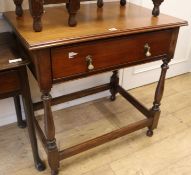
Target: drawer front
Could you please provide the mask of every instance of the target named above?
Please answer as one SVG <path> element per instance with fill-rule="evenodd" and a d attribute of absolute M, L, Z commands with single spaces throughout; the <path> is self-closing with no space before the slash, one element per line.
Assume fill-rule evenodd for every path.
<path fill-rule="evenodd" d="M 64 46 L 51 49 L 52 63 L 53 79 L 62 78 L 95 71 L 95 72 L 102 69 L 114 68 L 117 66 L 130 63 L 140 64 L 142 62 L 148 62 L 153 58 L 161 55 L 168 54 L 169 49 L 171 40 L 172 33 L 171 30 L 166 30 L 162 31 L 152 32 L 147 33 L 137 34 L 126 37 L 120 37 L 122 38 L 104 40 L 100 41 L 96 41 L 70 46 Z M 89 62 L 87 62 L 87 57 L 91 56 L 92 62 L 93 67 L 89 65 L 92 70 L 89 70 L 88 67 Z M 148 48 L 145 47 L 147 43 L 150 48 L 151 57 L 148 53 Z M 147 51 L 147 56 L 145 55 Z"/>
<path fill-rule="evenodd" d="M 13 70 L 13 71 L 0 72 L 0 85 L 1 83 L 0 90 L 0 95 L 7 93 L 14 93 L 12 92 L 16 91 L 20 90 L 21 87 L 20 86 L 19 76 L 18 72 Z"/>

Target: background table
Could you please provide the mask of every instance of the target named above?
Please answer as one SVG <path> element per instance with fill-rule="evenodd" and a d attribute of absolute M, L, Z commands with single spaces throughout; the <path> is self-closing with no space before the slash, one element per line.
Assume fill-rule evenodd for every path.
<path fill-rule="evenodd" d="M 26 127 L 26 123 L 22 119 L 20 101 L 19 95 L 21 95 L 23 100 L 23 104 L 26 118 L 28 126 L 29 135 L 31 143 L 34 159 L 36 168 L 41 171 L 45 169 L 45 167 L 40 158 L 38 154 L 37 142 L 35 133 L 34 128 L 34 115 L 31 98 L 26 67 L 27 64 L 29 64 L 29 60 L 26 55 L 21 54 L 21 52 L 17 44 L 16 39 L 13 34 L 9 33 L 1 33 L 0 36 L 0 85 L 1 83 L 0 90 L 0 99 L 2 99 L 10 97 L 14 97 L 15 106 L 17 115 L 17 120 L 18 126 L 22 128 Z M 9 60 L 18 59 L 19 57 L 23 60 L 18 62 L 13 63 L 9 63 Z"/>

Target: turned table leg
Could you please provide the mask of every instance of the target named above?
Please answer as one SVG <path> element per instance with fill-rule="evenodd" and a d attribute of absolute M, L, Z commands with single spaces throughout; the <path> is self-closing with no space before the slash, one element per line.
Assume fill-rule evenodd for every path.
<path fill-rule="evenodd" d="M 52 98 L 49 92 L 43 92 L 42 99 L 44 107 L 44 124 L 45 130 L 46 142 L 48 153 L 48 159 L 49 165 L 51 169 L 51 173 L 52 175 L 56 175 L 58 174 L 59 166 L 59 154 L 58 149 L 56 144 L 55 133 L 55 129 L 53 117 L 51 109 L 51 100 Z"/>
<path fill-rule="evenodd" d="M 113 75 L 111 76 L 110 83 L 110 91 L 111 93 L 110 100 L 113 101 L 116 99 L 117 90 L 118 84 L 119 86 L 119 81 L 118 70 L 114 70 L 116 71 L 113 71 Z"/>
<path fill-rule="evenodd" d="M 17 119 L 17 124 L 19 128 L 26 128 L 26 123 L 22 118 L 21 106 L 20 101 L 19 95 L 15 95 L 17 96 L 14 96 L 14 101 L 16 113 Z"/>
<path fill-rule="evenodd" d="M 99 8 L 103 7 L 104 3 L 103 0 L 97 0 L 97 5 Z M 121 6 L 125 6 L 126 4 L 126 0 L 120 0 L 120 4 Z"/>
<path fill-rule="evenodd" d="M 120 0 L 120 4 L 121 6 L 125 6 L 126 4 L 126 0 Z"/>
<path fill-rule="evenodd" d="M 41 19 L 44 11 L 43 8 L 43 0 L 29 0 L 29 6 L 31 15 L 33 18 L 33 28 L 35 32 L 39 32 L 42 31 L 42 23 Z"/>
<path fill-rule="evenodd" d="M 23 11 L 22 6 L 23 0 L 13 0 L 16 7 L 16 8 L 15 12 L 18 17 L 21 17 L 23 15 Z"/>
<path fill-rule="evenodd" d="M 66 4 L 69 14 L 68 25 L 71 27 L 73 27 L 77 25 L 77 22 L 75 17 L 76 17 L 77 12 L 80 8 L 80 0 L 69 0 L 69 3 Z"/>
<path fill-rule="evenodd" d="M 69 2 L 70 1 L 66 2 L 66 8 L 69 14 L 69 10 L 70 4 L 69 6 Z"/>
<path fill-rule="evenodd" d="M 154 5 L 153 11 L 152 12 L 153 16 L 157 17 L 160 13 L 160 7 L 161 3 L 165 0 L 152 0 Z"/>
<path fill-rule="evenodd" d="M 152 125 L 150 126 L 148 131 L 147 132 L 147 136 L 151 136 L 153 135 L 153 131 L 156 127 L 157 128 L 158 123 L 161 111 L 160 110 L 160 105 L 162 104 L 160 104 L 163 94 L 164 90 L 164 86 L 165 82 L 166 73 L 169 67 L 168 64 L 170 60 L 166 59 L 164 59 L 161 68 L 162 69 L 161 72 L 160 78 L 157 86 L 154 99 L 153 106 L 151 109 L 151 112 L 153 119 Z"/>
<path fill-rule="evenodd" d="M 34 125 L 34 115 L 32 103 L 30 92 L 30 88 L 29 87 L 27 74 L 26 69 L 24 66 L 20 71 L 20 74 L 22 86 L 22 97 L 24 106 L 25 114 L 26 114 L 27 126 L 30 140 L 33 154 L 34 160 L 35 165 L 36 167 L 39 171 L 43 171 L 45 168 L 45 166 L 41 160 L 39 156 L 37 144 L 37 142 Z"/>
<path fill-rule="evenodd" d="M 97 5 L 99 8 L 103 7 L 104 3 L 103 4 L 103 0 L 97 0 Z"/>

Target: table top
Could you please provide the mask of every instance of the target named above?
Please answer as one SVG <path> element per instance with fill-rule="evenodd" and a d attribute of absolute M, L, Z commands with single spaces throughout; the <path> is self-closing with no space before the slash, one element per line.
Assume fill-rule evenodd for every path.
<path fill-rule="evenodd" d="M 17 19 L 14 12 L 8 12 L 4 13 L 5 18 L 9 21 L 18 36 L 19 36 L 25 47 L 31 50 L 50 47 L 91 40 L 123 35 L 126 35 L 134 33 L 150 31 L 177 27 L 187 25 L 186 21 L 172 17 L 162 14 L 158 17 L 153 17 L 151 10 L 135 5 L 128 3 L 123 7 L 121 7 L 119 2 L 109 2 L 105 3 L 103 8 L 97 8 L 97 5 L 93 3 L 87 4 L 82 4 L 81 7 L 76 16 L 78 23 L 77 27 L 69 27 L 67 23 L 68 21 L 68 14 L 65 7 L 66 6 L 52 7 L 45 8 L 45 12 L 42 17 L 43 27 L 43 32 L 34 32 L 32 28 L 32 18 L 28 10 L 24 11 L 24 16 Z"/>
<path fill-rule="evenodd" d="M 15 40 L 12 34 L 7 32 L 5 33 L 0 33 L 0 71 L 9 70 L 7 69 L 12 69 L 20 67 L 29 63 L 29 60 L 28 60 L 21 58 L 24 60 L 17 62 L 13 63 L 9 63 L 9 60 L 12 59 L 17 59 L 21 57 L 18 51 L 18 49 L 16 45 Z"/>

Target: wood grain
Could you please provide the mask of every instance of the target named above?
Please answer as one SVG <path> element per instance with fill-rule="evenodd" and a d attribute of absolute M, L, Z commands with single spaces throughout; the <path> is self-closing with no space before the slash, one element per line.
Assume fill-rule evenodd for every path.
<path fill-rule="evenodd" d="M 171 175 L 190 174 L 191 150 L 190 144 L 191 122 L 191 92 L 190 88 L 191 84 L 191 73 L 181 75 L 167 80 L 162 106 L 163 108 L 159 126 L 154 137 L 150 138 L 145 138 L 143 130 L 131 134 L 122 138 L 75 156 L 64 160 L 61 165 L 60 175 L 96 175 L 100 174 L 109 175 L 122 175 L 139 173 L 144 174 L 148 173 L 158 175 Z M 115 126 L 113 121 L 120 123 L 121 125 L 125 125 L 131 121 L 135 121 L 136 115 L 139 120 L 140 114 L 130 106 L 127 105 L 125 100 L 121 97 L 117 95 L 117 99 L 112 103 L 106 98 L 54 112 L 55 120 L 57 127 L 57 141 L 61 148 L 73 145 L 76 143 L 99 136 L 100 132 L 108 132 L 110 125 Z M 1 147 L 0 154 L 1 158 L 0 167 L 0 174 L 29 175 L 50 175 L 50 170 L 48 169 L 44 172 L 38 172 L 34 169 L 32 160 L 29 140 L 26 131 L 17 128 L 16 124 L 12 124 L 0 128 L 0 135 L 1 139 L 0 146 Z M 129 92 L 138 97 L 149 105 L 153 98 L 153 88 L 158 84 L 154 84 L 148 85 L 134 89 Z M 124 112 L 113 110 L 117 106 L 124 108 Z M 40 147 L 40 154 L 46 157 L 42 147 Z M 102 121 L 107 121 L 107 123 Z"/>
<path fill-rule="evenodd" d="M 29 60 L 25 58 L 27 57 L 22 57 L 20 53 L 19 52 L 19 47 L 18 49 L 16 41 L 13 35 L 8 32 L 5 32 L 0 34 L 0 71 L 12 69 L 16 68 L 21 67 L 29 63 Z M 10 65 L 9 60 L 12 59 L 18 59 L 16 58 L 20 58 L 24 59 L 20 62 L 11 63 Z"/>
<path fill-rule="evenodd" d="M 78 22 L 78 26 L 74 27 L 75 28 L 68 27 L 67 21 L 68 15 L 66 10 L 64 6 L 57 7 L 51 8 L 46 8 L 43 17 L 43 31 L 39 33 L 35 33 L 31 27 L 33 22 L 31 17 L 29 11 L 24 11 L 24 14 L 22 18 L 16 18 L 14 12 L 8 12 L 4 13 L 5 18 L 9 21 L 25 46 L 30 49 L 35 49 L 39 48 L 50 47 L 72 43 L 104 38 L 130 34 L 139 32 L 143 32 L 175 27 L 180 26 L 187 25 L 187 22 L 176 18 L 161 14 L 160 16 L 156 18 L 152 16 L 151 11 L 145 8 L 128 3 L 125 7 L 120 7 L 120 4 L 117 2 L 108 3 L 105 3 L 104 9 L 98 9 L 96 4 L 81 5 L 81 8 L 78 13 L 77 18 Z M 109 31 L 110 28 L 116 28 L 116 31 Z"/>
<path fill-rule="evenodd" d="M 16 92 L 20 90 L 21 88 L 21 84 L 20 84 L 18 71 L 16 71 L 12 70 L 14 71 L 10 71 L 2 72 L 0 74 L 0 83 L 1 81 L 0 90 L 0 95 L 6 93 L 15 91 Z"/>
<path fill-rule="evenodd" d="M 76 28 L 71 28 L 63 25 L 63 21 L 67 18 L 66 12 L 63 16 L 63 7 L 47 8 L 47 14 L 45 11 L 43 26 L 46 28 L 40 33 L 34 33 L 31 29 L 31 25 L 32 21 L 27 11 L 22 18 L 16 19 L 11 11 L 4 15 L 12 25 L 16 34 L 28 52 L 32 61 L 33 67 L 42 95 L 42 99 L 44 106 L 44 119 L 45 135 L 41 139 L 46 138 L 46 146 L 48 153 L 48 160 L 51 170 L 52 175 L 58 175 L 59 161 L 64 158 L 74 155 L 124 135 L 145 127 L 149 128 L 147 135 L 152 136 L 152 131 L 158 124 L 159 112 L 156 117 L 150 111 L 137 100 L 126 93 L 124 89 L 114 88 L 118 91 L 132 104 L 141 112 L 147 116 L 148 118 L 131 124 L 103 135 L 69 148 L 60 152 L 60 159 L 56 141 L 55 130 L 56 130 L 51 108 L 51 98 L 50 94 L 53 83 L 61 82 L 65 80 L 80 78 L 94 74 L 109 71 L 109 70 L 116 71 L 117 69 L 129 66 L 142 64 L 161 59 L 170 61 L 174 53 L 179 28 L 184 25 L 188 25 L 185 21 L 164 15 L 156 18 L 152 17 L 151 11 L 142 7 L 130 4 L 124 7 L 119 7 L 115 2 L 105 4 L 105 8 L 97 10 L 94 4 L 87 4 L 82 6 L 81 13 L 78 17 L 79 24 Z M 159 104 L 162 97 L 165 75 L 163 70 L 155 98 L 155 103 Z M 69 59 L 69 52 L 77 53 L 76 57 Z M 86 60 L 88 55 L 90 55 L 88 65 Z M 63 97 L 57 99 L 58 102 L 62 102 Z M 90 70 L 89 66 L 95 68 Z M 42 136 L 42 131 L 40 131 L 40 136 Z"/>
<path fill-rule="evenodd" d="M 164 55 L 168 55 L 168 51 L 170 46 L 172 31 L 170 30 L 163 30 L 165 31 L 152 32 L 141 34 L 137 34 L 126 37 L 115 38 L 104 40 L 84 43 L 82 44 L 78 44 L 67 47 L 65 46 L 61 47 L 53 48 L 51 52 L 52 61 L 52 65 L 53 79 L 56 79 L 73 75 L 83 73 L 93 72 L 108 67 L 114 67 L 119 65 L 141 61 L 149 61 L 150 57 L 145 57 L 145 51 L 144 47 L 147 42 L 150 45 L 152 54 L 151 56 L 154 57 Z M 86 56 L 91 55 L 93 61 L 94 69 L 90 71 L 87 68 Z M 73 52 L 77 54 L 73 59 L 69 59 L 69 53 Z"/>

